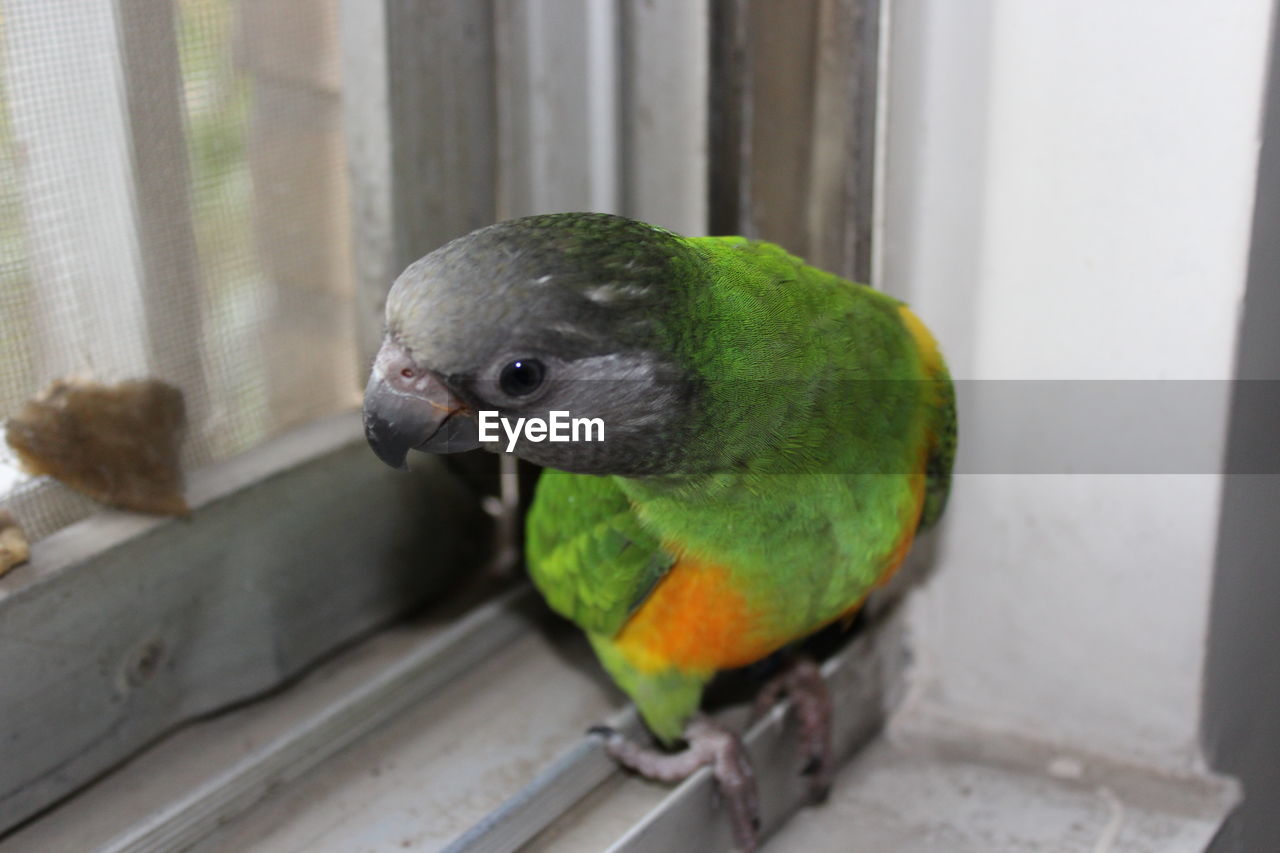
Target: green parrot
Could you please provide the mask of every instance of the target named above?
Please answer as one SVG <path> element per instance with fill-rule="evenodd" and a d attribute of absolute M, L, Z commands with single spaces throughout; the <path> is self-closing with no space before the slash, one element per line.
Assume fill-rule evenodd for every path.
<path fill-rule="evenodd" d="M 531 578 L 552 608 L 582 628 L 607 672 L 634 701 L 649 728 L 663 744 L 689 743 L 682 753 L 648 750 L 606 731 L 607 748 L 621 761 L 655 778 L 676 779 L 711 763 L 728 801 L 737 841 L 745 850 L 755 847 L 754 780 L 736 737 L 698 713 L 703 689 L 718 671 L 749 665 L 855 611 L 900 565 L 918 531 L 937 521 L 947 500 L 956 440 L 955 399 L 945 363 L 930 332 L 901 301 L 811 266 L 771 243 L 736 237 L 686 238 L 658 227 L 609 214 L 569 213 L 511 219 L 458 238 L 406 268 L 388 294 L 385 338 L 373 366 L 364 403 L 365 433 L 381 460 L 402 468 L 409 449 L 448 453 L 483 447 L 545 465 L 526 523 L 526 557 Z M 829 722 L 821 679 L 811 663 L 784 673 L 783 685 L 803 707 L 811 764 L 825 764 Z M 603 440 L 554 441 L 534 430 L 496 436 L 482 417 L 549 420 L 553 411 L 601 421 Z"/>

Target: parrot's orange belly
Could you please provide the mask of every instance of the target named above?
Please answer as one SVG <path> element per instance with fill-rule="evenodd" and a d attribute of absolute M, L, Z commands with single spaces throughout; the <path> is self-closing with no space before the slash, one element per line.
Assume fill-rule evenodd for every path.
<path fill-rule="evenodd" d="M 712 671 L 742 667 L 757 661 L 821 625 L 811 625 L 801 633 L 778 631 L 766 613 L 751 605 L 740 589 L 729 566 L 685 556 L 680 557 L 614 638 L 614 644 L 638 671 L 650 673 L 672 668 L 684 671 Z M 911 500 L 908 512 L 904 516 L 903 533 L 880 560 L 875 583 L 833 619 L 852 617 L 861 607 L 871 590 L 890 581 L 914 542 L 915 524 L 924 500 L 924 475 L 911 475 Z"/>
<path fill-rule="evenodd" d="M 769 636 L 761 614 L 755 612 L 734 585 L 732 573 L 726 566 L 682 556 L 672 567 L 615 638 L 615 644 L 633 666 L 643 672 L 652 672 L 673 667 L 685 671 L 732 669 L 755 662 L 785 644 L 790 638 Z"/>

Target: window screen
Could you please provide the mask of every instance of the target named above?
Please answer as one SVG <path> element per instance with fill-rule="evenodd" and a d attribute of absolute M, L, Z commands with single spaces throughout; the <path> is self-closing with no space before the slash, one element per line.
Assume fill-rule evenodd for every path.
<path fill-rule="evenodd" d="M 290 426 L 358 403 L 342 110 L 337 0 L 3 0 L 0 4 L 0 417 L 10 416 L 52 379 L 79 374 L 102 382 L 154 375 L 184 390 L 189 420 L 183 460 L 189 469 L 241 452 Z M 56 483 L 22 476 L 7 449 L 0 449 L 0 506 L 8 505 L 34 539 L 92 512 L 94 505 Z"/>

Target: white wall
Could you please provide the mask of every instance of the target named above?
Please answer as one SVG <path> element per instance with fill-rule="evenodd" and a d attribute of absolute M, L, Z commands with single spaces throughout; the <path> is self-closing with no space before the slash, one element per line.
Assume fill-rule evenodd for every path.
<path fill-rule="evenodd" d="M 892 4 L 883 286 L 913 303 L 939 336 L 958 379 L 1225 379 L 1231 376 L 1246 269 L 1271 9 L 1268 0 L 1134 0 L 1122 4 L 1103 0 L 909 0 Z M 958 477 L 940 550 L 940 570 L 913 615 L 921 637 L 923 696 L 947 714 L 1162 763 L 1196 761 L 1201 677 L 1221 485 L 1216 475 L 972 475 Z M 1220 445 L 1227 415 L 1225 394 L 1214 405 L 1212 445 Z M 967 432 L 982 430 L 981 412 L 961 411 L 961 454 Z"/>

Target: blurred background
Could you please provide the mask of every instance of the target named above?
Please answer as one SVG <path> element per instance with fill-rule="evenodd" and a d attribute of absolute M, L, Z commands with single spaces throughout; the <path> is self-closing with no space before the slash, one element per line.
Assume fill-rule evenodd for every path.
<path fill-rule="evenodd" d="M 141 376 L 160 376 L 184 389 L 191 422 L 185 461 L 195 467 L 242 452 L 287 427 L 355 404 L 360 377 L 354 350 L 353 285 L 337 2 L 45 3 L 38 0 L 3 5 L 3 61 L 0 67 L 0 202 L 4 209 L 0 273 L 0 410 L 10 415 L 54 378 L 80 374 L 108 381 Z M 25 482 L 13 463 L 0 476 L 0 488 L 39 492 L 20 498 L 29 532 L 40 537 L 88 513 L 93 506 L 48 483 Z"/>
<path fill-rule="evenodd" d="M 1244 779 L 1245 803 L 1218 849 L 1275 850 L 1280 832 L 1280 657 L 1280 489 L 1274 464 L 1280 413 L 1242 401 L 1236 380 L 1279 382 L 1280 107 L 1271 0 L 1092 2 L 1054 0 L 530 0 L 1 0 L 0 5 L 0 416 L 8 416 L 57 377 L 160 377 L 184 390 L 190 423 L 182 459 L 189 472 L 209 470 L 303 425 L 356 407 L 390 283 L 405 265 L 449 239 L 504 217 L 565 210 L 620 212 L 689 234 L 738 233 L 775 241 L 814 263 L 906 299 L 934 330 L 961 386 L 961 469 L 945 526 L 934 546 L 935 577 L 909 603 L 914 661 L 912 702 L 946 725 L 1054 741 L 1183 777 L 1215 769 Z M 91 501 L 46 478 L 29 478 L 0 445 L 0 499 L 37 543 L 99 511 Z M 1064 466 L 1059 445 L 1068 416 L 1085 439 L 1129 449 L 1096 465 Z M 1123 382 L 1171 407 L 1120 418 L 1088 387 Z M 1193 449 L 1168 436 L 1190 417 Z M 980 387 L 996 388 L 1012 409 L 982 402 Z M 1169 440 L 1174 449 L 1134 460 L 1129 454 Z M 1046 382 L 1075 388 L 1027 403 Z"/>

